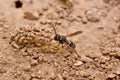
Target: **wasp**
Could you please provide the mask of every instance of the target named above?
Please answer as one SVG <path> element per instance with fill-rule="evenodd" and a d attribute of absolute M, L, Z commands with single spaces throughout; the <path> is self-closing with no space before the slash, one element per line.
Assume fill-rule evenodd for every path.
<path fill-rule="evenodd" d="M 77 31 L 73 33 L 69 34 L 65 36 L 61 35 L 57 33 L 55 28 L 52 26 L 51 27 L 53 28 L 55 35 L 53 39 L 51 39 L 57 41 L 61 44 L 65 44 L 71 49 L 77 53 L 74 49 L 75 49 L 75 43 L 73 41 L 69 40 L 68 41 L 66 37 L 71 37 L 79 34 L 83 32 L 81 31 Z"/>

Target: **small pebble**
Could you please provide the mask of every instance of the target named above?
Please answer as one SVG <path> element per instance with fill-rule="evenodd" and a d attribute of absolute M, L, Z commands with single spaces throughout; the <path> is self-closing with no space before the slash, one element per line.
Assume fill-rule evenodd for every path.
<path fill-rule="evenodd" d="M 47 11 L 48 9 L 47 5 L 46 7 L 45 5 L 42 9 L 43 11 Z"/>
<path fill-rule="evenodd" d="M 26 66 L 24 70 L 26 71 L 30 71 L 31 66 L 29 65 L 30 66 Z"/>
<path fill-rule="evenodd" d="M 80 71 L 80 75 L 83 77 L 87 77 L 88 76 L 87 72 L 83 70 L 84 71 Z"/>
<path fill-rule="evenodd" d="M 59 80 L 64 80 L 62 76 L 63 75 L 58 74 L 58 76 Z"/>
<path fill-rule="evenodd" d="M 38 65 L 38 61 L 36 60 L 32 60 L 31 63 L 32 66 L 34 66 Z"/>
<path fill-rule="evenodd" d="M 36 77 L 36 75 L 37 74 L 33 73 L 32 72 L 31 77 L 35 78 L 33 77 Z"/>
<path fill-rule="evenodd" d="M 120 21 L 120 17 L 119 16 L 115 16 L 114 18 L 113 16 L 113 20 L 116 22 L 119 22 Z"/>
<path fill-rule="evenodd" d="M 118 66 L 114 68 L 113 72 L 118 75 L 120 75 L 120 65 L 118 65 Z"/>
<path fill-rule="evenodd" d="M 116 75 L 112 73 L 110 74 L 109 75 L 108 73 L 107 78 L 114 78 Z"/>
<path fill-rule="evenodd" d="M 83 55 L 81 55 L 81 61 L 84 62 L 93 62 L 93 59 L 90 58 Z"/>
<path fill-rule="evenodd" d="M 1 68 L 0 71 L 0 73 L 6 73 L 7 71 L 7 69 L 5 69 Z"/>
<path fill-rule="evenodd" d="M 37 15 L 36 17 L 37 14 L 34 15 L 30 12 L 24 12 L 24 16 L 23 17 L 28 20 L 38 20 L 39 19 Z"/>
<path fill-rule="evenodd" d="M 73 65 L 77 67 L 83 64 L 83 62 L 82 61 L 78 61 Z"/>
<path fill-rule="evenodd" d="M 95 9 L 88 10 L 86 13 L 86 16 L 88 20 L 88 21 L 95 22 L 99 22 L 100 20 L 100 14 L 99 14 L 97 9 L 93 8 Z"/>

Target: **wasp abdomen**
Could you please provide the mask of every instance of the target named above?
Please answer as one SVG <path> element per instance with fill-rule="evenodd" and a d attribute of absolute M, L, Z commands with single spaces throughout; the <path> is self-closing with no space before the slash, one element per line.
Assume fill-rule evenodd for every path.
<path fill-rule="evenodd" d="M 75 48 L 75 43 L 70 40 L 68 40 L 67 43 L 70 47 Z"/>

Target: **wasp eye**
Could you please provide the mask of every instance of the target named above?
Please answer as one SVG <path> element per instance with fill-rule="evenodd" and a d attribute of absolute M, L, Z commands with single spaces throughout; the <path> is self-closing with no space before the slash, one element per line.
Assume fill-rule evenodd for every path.
<path fill-rule="evenodd" d="M 59 33 L 58 35 L 57 33 L 54 38 L 54 40 L 59 41 L 60 37 Z"/>

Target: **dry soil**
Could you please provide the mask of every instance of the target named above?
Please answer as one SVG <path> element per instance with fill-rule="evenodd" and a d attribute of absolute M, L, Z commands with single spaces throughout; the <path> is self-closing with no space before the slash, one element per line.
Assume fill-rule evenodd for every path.
<path fill-rule="evenodd" d="M 120 80 L 120 0 L 19 0 L 21 1 L 13 0 L 0 0 L 0 80 Z M 65 36 L 66 35 L 73 33 L 74 35 L 67 37 L 67 40 L 72 40 L 76 45 L 75 49 L 71 48 L 66 44 L 61 44 L 55 40 L 51 40 L 55 35 L 53 28 L 54 27 L 57 33 Z M 78 32 L 82 32 L 76 35 L 75 36 L 74 32 Z"/>

